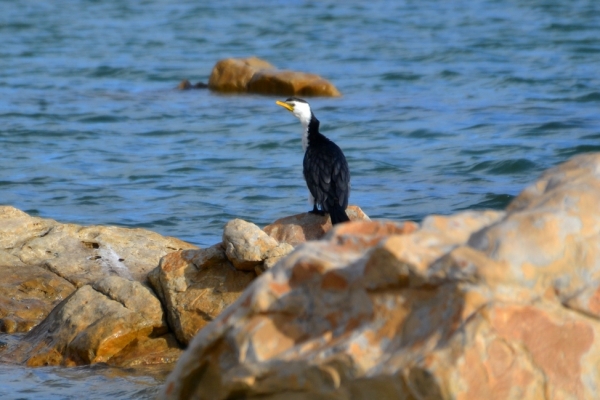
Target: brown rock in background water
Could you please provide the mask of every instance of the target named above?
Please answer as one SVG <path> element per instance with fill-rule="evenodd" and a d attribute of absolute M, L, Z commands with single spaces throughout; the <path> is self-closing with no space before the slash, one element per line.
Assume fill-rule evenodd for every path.
<path fill-rule="evenodd" d="M 208 83 L 209 89 L 221 92 L 246 92 L 248 83 L 254 74 L 261 70 L 268 69 L 274 69 L 275 67 L 269 63 L 256 57 L 251 57 L 243 59 L 228 58 L 218 61 L 213 68 Z"/>
<path fill-rule="evenodd" d="M 269 69 L 256 72 L 247 84 L 247 92 L 269 95 L 296 96 L 316 96 L 339 97 L 341 94 L 333 84 L 318 75 L 314 74 L 284 70 L 274 70 Z"/>
<path fill-rule="evenodd" d="M 323 96 L 336 97 L 341 95 L 334 85 L 318 75 L 299 72 L 278 70 L 268 62 L 255 57 L 240 59 L 231 58 L 218 61 L 211 72 L 208 84 L 209 89 L 216 91 L 230 93 L 252 93 L 291 96 L 295 95 L 304 96 Z"/>
<path fill-rule="evenodd" d="M 358 399 L 593 399 L 600 398 L 600 247 L 600 154 L 581 155 L 551 170 L 514 200 L 505 212 L 473 211 L 446 217 L 430 216 L 420 224 L 391 225 L 387 222 L 351 222 L 335 228 L 321 240 L 300 244 L 292 253 L 260 276 L 236 303 L 203 329 L 190 343 L 164 387 L 161 398 L 192 399 L 258 398 L 265 399 L 313 398 Z"/>

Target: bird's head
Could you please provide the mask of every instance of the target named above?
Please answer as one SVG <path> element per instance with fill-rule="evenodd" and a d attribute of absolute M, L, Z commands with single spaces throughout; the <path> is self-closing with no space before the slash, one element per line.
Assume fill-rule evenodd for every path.
<path fill-rule="evenodd" d="M 310 107 L 308 103 L 304 100 L 295 97 L 291 97 L 283 101 L 276 101 L 276 104 L 283 107 L 294 114 L 304 125 L 308 125 L 313 115 Z"/>

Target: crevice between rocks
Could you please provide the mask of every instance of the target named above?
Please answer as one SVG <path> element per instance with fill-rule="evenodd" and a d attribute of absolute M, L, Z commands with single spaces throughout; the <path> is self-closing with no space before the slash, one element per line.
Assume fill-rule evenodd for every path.
<path fill-rule="evenodd" d="M 45 261 L 41 264 L 39 264 L 40 267 L 54 274 L 60 278 L 68 282 L 73 285 L 74 288 L 76 289 L 80 287 L 75 280 L 71 279 L 68 277 L 61 274 L 52 266 L 50 262 L 46 261 Z"/>

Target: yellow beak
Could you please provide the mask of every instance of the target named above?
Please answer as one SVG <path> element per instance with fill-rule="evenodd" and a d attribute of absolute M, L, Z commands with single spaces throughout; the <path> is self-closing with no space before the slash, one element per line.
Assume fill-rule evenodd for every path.
<path fill-rule="evenodd" d="M 294 108 L 293 106 L 289 104 L 282 101 L 276 101 L 276 104 L 285 108 L 289 111 L 292 112 Z"/>

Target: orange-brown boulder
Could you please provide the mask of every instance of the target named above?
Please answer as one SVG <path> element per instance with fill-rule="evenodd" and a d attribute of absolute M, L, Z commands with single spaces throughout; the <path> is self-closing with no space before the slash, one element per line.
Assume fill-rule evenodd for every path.
<path fill-rule="evenodd" d="M 227 309 L 192 340 L 162 389 L 161 399 L 224 399 L 234 397 L 252 399 L 318 398 L 353 399 L 593 399 L 600 398 L 600 239 L 600 154 L 581 155 L 545 173 L 543 177 L 514 200 L 506 211 L 472 211 L 449 216 L 430 216 L 419 225 L 384 222 L 351 222 L 334 227 L 323 239 L 299 244 L 293 252 L 264 273 Z"/>
<path fill-rule="evenodd" d="M 218 61 L 214 67 L 209 78 L 208 87 L 212 90 L 222 92 L 247 92 L 247 86 L 252 77 L 259 71 L 267 69 L 272 69 L 276 68 L 266 61 L 254 57 L 242 59 L 229 58 Z"/>
<path fill-rule="evenodd" d="M 53 273 L 39 266 L 26 265 L 17 260 L 10 260 L 8 265 L 0 265 L 0 332 L 9 333 L 27 332 L 45 318 L 55 306 L 67 297 L 75 290 L 75 286 Z"/>
<path fill-rule="evenodd" d="M 211 72 L 208 84 L 209 89 L 221 92 L 251 93 L 290 96 L 296 95 L 301 96 L 322 96 L 335 97 L 340 96 L 340 92 L 332 83 L 317 75 L 308 73 L 283 70 L 278 70 L 268 62 L 255 57 L 240 59 L 231 58 L 218 61 Z"/>
<path fill-rule="evenodd" d="M 315 96 L 338 97 L 341 95 L 337 88 L 330 82 L 318 75 L 314 74 L 284 70 L 261 70 L 253 75 L 247 85 L 247 92 L 267 95 L 298 96 Z"/>
<path fill-rule="evenodd" d="M 178 251 L 169 254 L 162 259 L 159 266 L 149 275 L 150 282 L 163 301 L 170 327 L 181 344 L 187 344 L 197 333 L 201 329 L 213 320 L 228 306 L 233 303 L 253 280 L 256 276 L 254 271 L 241 271 L 235 268 L 227 258 L 223 246 L 219 244 L 206 249 Z"/>
<path fill-rule="evenodd" d="M 124 353 L 135 354 L 136 362 L 141 364 L 140 354 L 133 350 L 140 344 L 168 333 L 168 329 L 160 302 L 149 288 L 138 282 L 127 280 L 117 276 L 111 276 L 98 281 L 92 285 L 84 285 L 53 309 L 44 321 L 35 327 L 13 348 L 2 354 L 1 360 L 5 361 L 25 363 L 29 366 L 58 365 L 82 365 L 100 362 L 115 363 L 116 358 L 120 359 L 119 365 L 127 365 L 130 357 L 124 357 Z M 175 349 L 166 349 L 172 355 Z M 155 350 L 151 357 L 157 358 Z"/>
<path fill-rule="evenodd" d="M 287 243 L 293 246 L 303 243 L 309 240 L 316 240 L 322 238 L 332 227 L 331 221 L 329 215 L 319 216 L 321 215 L 310 213 L 303 213 L 279 219 L 268 225 L 263 229 L 267 234 L 279 242 Z M 369 217 L 357 206 L 351 205 L 347 208 L 346 212 L 351 221 L 370 221 Z"/>

